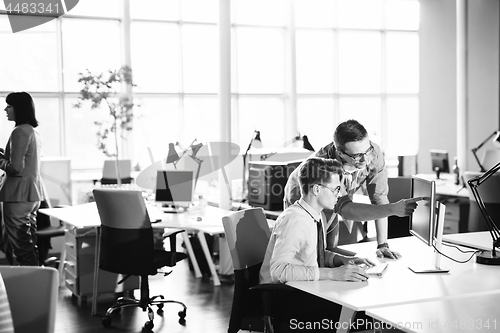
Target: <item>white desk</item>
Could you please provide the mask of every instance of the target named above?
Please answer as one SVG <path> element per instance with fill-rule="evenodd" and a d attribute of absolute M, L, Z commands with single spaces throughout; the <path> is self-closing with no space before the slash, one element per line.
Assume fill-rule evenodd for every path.
<path fill-rule="evenodd" d="M 178 228 L 196 232 L 212 275 L 213 283 L 217 286 L 221 284 L 213 262 L 212 257 L 205 239 L 205 233 L 212 234 L 223 234 L 222 216 L 226 215 L 231 212 L 214 207 L 208 206 L 205 213 L 202 217 L 198 212 L 188 212 L 177 214 L 165 213 L 160 215 L 155 208 L 147 207 L 153 222 L 157 217 L 161 217 L 162 221 L 157 223 L 152 223 L 152 228 Z M 71 226 L 78 228 L 96 228 L 96 249 L 95 253 L 96 257 L 94 268 L 94 296 L 92 302 L 92 315 L 95 315 L 97 289 L 96 274 L 98 269 L 99 243 L 99 227 L 101 224 L 96 204 L 94 202 L 80 205 L 61 208 L 54 208 L 40 209 L 39 211 L 44 214 L 58 219 Z M 183 231 L 182 235 L 189 255 L 192 261 L 196 277 L 202 276 L 187 233 Z M 61 262 L 64 262 L 65 253 L 61 253 Z M 198 217 L 201 217 L 201 221 L 198 221 Z"/>
<path fill-rule="evenodd" d="M 383 277 L 371 277 L 368 281 L 359 283 L 331 281 L 311 281 L 289 282 L 289 285 L 339 304 L 343 306 L 340 319 L 340 323 L 346 323 L 353 319 L 356 311 L 362 311 L 381 307 L 447 299 L 469 295 L 486 295 L 496 291 L 500 291 L 500 267 L 476 264 L 473 259 L 465 264 L 459 264 L 443 257 L 440 262 L 451 270 L 447 273 L 415 274 L 407 267 L 418 262 L 432 263 L 433 250 L 414 237 L 404 237 L 391 240 L 391 246 L 402 254 L 403 258 L 399 260 L 380 259 L 374 258 L 372 242 L 348 245 L 341 247 L 356 252 L 357 256 L 369 258 L 376 262 L 384 261 L 389 262 L 389 266 Z M 464 254 L 452 248 L 443 247 L 443 252 L 458 260 L 467 260 L 471 254 Z"/>
<path fill-rule="evenodd" d="M 483 232 L 478 232 L 464 233 L 443 235 L 443 241 L 454 244 L 489 251 L 491 251 L 493 246 L 491 234 L 487 231 L 481 231 Z"/>
<path fill-rule="evenodd" d="M 371 309 L 366 311 L 368 315 L 403 331 L 411 333 L 444 333 L 467 332 L 498 332 L 500 329 L 500 310 L 497 305 L 500 304 L 500 294 L 496 293 L 489 295 L 473 296 L 467 297 L 434 301 L 422 303 L 417 303 Z"/>

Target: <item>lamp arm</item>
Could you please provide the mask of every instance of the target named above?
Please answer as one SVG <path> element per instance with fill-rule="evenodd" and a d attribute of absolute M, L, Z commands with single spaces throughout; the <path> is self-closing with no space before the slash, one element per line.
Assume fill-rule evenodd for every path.
<path fill-rule="evenodd" d="M 488 213 L 484 203 L 479 194 L 477 188 L 485 181 L 497 172 L 500 168 L 500 162 L 494 166 L 483 174 L 470 179 L 467 182 L 469 185 L 472 193 L 476 202 L 477 203 L 493 240 L 493 253 L 495 253 L 495 247 L 500 247 L 500 229 L 496 225 Z"/>

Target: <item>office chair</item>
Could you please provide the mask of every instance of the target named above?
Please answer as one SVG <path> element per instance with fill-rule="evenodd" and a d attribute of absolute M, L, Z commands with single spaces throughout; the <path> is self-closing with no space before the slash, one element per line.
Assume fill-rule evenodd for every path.
<path fill-rule="evenodd" d="M 14 328 L 16 333 L 26 333 L 39 332 L 50 333 L 54 332 L 55 324 L 56 307 L 58 298 L 58 271 L 51 267 L 17 266 L 0 266 L 0 273 L 5 285 L 9 302 Z"/>
<path fill-rule="evenodd" d="M 252 208 L 233 213 L 222 218 L 224 228 L 233 263 L 235 279 L 233 300 L 228 330 L 229 333 L 235 333 L 241 329 L 253 331 L 274 332 L 272 319 L 273 311 L 272 301 L 274 293 L 291 291 L 293 288 L 283 284 L 259 284 L 259 274 L 270 236 L 270 230 L 263 208 Z"/>
<path fill-rule="evenodd" d="M 496 173 L 477 188 L 479 194 L 484 203 L 488 213 L 499 228 L 500 226 L 500 173 Z M 469 215 L 467 232 L 485 231 L 488 230 L 483 217 L 476 201 L 467 183 L 468 180 L 476 176 L 483 174 L 483 172 L 465 171 L 463 175 L 463 179 L 466 185 L 469 195 Z"/>
<path fill-rule="evenodd" d="M 104 160 L 103 171 L 102 177 L 100 181 L 102 185 L 113 184 L 117 184 L 116 161 L 114 160 Z M 132 169 L 131 160 L 118 160 L 118 166 L 120 173 L 121 184 L 129 184 L 132 182 L 131 171 Z"/>
<path fill-rule="evenodd" d="M 140 288 L 141 296 L 139 300 L 131 297 L 119 297 L 115 304 L 108 309 L 102 320 L 103 327 L 109 327 L 112 321 L 111 316 L 114 311 L 119 312 L 121 308 L 130 307 L 139 307 L 148 312 L 149 320 L 144 324 L 144 329 L 151 330 L 154 326 L 154 313 L 150 306 L 158 306 L 157 313 L 162 315 L 164 303 L 176 303 L 181 305 L 184 309 L 178 312 L 179 322 L 183 325 L 187 308 L 182 302 L 171 300 L 165 300 L 163 295 L 150 297 L 149 293 L 148 276 L 157 274 L 159 268 L 166 266 L 173 267 L 179 261 L 187 258 L 187 254 L 176 252 L 176 234 L 184 230 L 176 230 L 169 234 L 171 248 L 170 251 L 154 250 L 153 230 L 141 191 L 108 189 L 94 189 L 93 191 L 101 221 L 101 230 L 99 264 L 100 268 L 107 271 L 125 275 L 125 279 L 131 275 L 140 276 Z"/>
<path fill-rule="evenodd" d="M 37 230 L 35 234 L 37 238 L 37 244 L 39 257 L 39 261 L 40 265 L 52 266 L 57 268 L 60 263 L 56 257 L 48 257 L 49 250 L 52 248 L 51 243 L 51 239 L 55 237 L 60 237 L 65 235 L 65 227 L 61 220 L 58 225 L 52 225 L 50 216 L 39 213 L 37 215 Z M 41 204 L 39 208 L 51 208 L 49 200 L 45 199 Z M 60 261 L 64 261 L 63 253 L 61 253 Z"/>

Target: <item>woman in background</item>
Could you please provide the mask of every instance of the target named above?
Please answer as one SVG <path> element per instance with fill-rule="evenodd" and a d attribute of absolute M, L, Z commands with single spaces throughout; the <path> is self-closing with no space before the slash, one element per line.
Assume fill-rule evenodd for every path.
<path fill-rule="evenodd" d="M 15 122 L 15 126 L 6 145 L 5 154 L 0 154 L 0 169 L 5 171 L 6 178 L 0 192 L 0 200 L 3 204 L 3 217 L 7 243 L 6 247 L 12 249 L 19 265 L 38 265 L 38 254 L 36 245 L 37 241 L 35 233 L 37 229 L 36 222 L 37 211 L 43 198 L 43 184 L 41 179 L 40 170 L 41 143 L 40 136 L 35 129 L 39 124 L 35 116 L 35 109 L 32 97 L 27 92 L 13 92 L 6 97 L 6 105 L 7 120 Z"/>

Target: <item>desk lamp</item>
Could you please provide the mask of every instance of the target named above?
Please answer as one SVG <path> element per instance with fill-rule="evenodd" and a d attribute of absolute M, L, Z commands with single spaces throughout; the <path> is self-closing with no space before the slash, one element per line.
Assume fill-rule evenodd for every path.
<path fill-rule="evenodd" d="M 500 162 L 494 166 L 483 174 L 470 179 L 468 181 L 471 191 L 478 205 L 491 236 L 493 242 L 492 251 L 485 251 L 481 253 L 476 256 L 476 262 L 478 263 L 490 265 L 500 265 L 500 254 L 496 253 L 496 248 L 500 246 L 500 230 L 494 222 L 491 217 L 488 213 L 485 205 L 478 192 L 477 188 L 500 169 Z"/>
<path fill-rule="evenodd" d="M 482 164 L 481 163 L 477 155 L 477 151 L 488 141 L 492 138 L 493 138 L 493 143 L 496 145 L 500 145 L 500 130 L 496 130 L 482 142 L 476 147 L 471 150 L 480 168 L 481 173 L 486 171 Z"/>
<path fill-rule="evenodd" d="M 169 151 L 166 163 L 173 163 L 175 168 L 180 159 L 190 150 L 193 152 L 187 156 L 191 157 L 198 165 L 197 170 L 195 178 L 194 188 L 196 188 L 197 181 L 199 177 L 200 170 L 203 159 L 196 156 L 196 155 L 203 145 L 202 143 L 194 144 L 197 140 L 195 138 L 187 148 L 183 147 L 179 142 L 176 142 L 175 145 L 171 143 L 169 145 Z M 175 147 L 179 147 L 182 151 L 180 156 L 176 153 Z"/>
<path fill-rule="evenodd" d="M 246 160 L 248 153 L 251 148 L 251 147 L 258 148 L 262 148 L 262 141 L 260 135 L 260 131 L 255 130 L 253 135 L 245 152 L 243 156 L 243 175 L 242 192 L 243 198 L 245 194 L 246 169 Z"/>
<path fill-rule="evenodd" d="M 288 146 L 293 143 L 298 141 L 302 141 L 303 143 L 302 147 L 310 151 L 315 151 L 308 139 L 309 138 L 305 135 L 301 136 L 298 133 L 294 138 L 284 143 L 280 148 L 283 148 Z M 261 156 L 261 160 L 264 161 L 268 159 L 270 157 L 278 153 L 277 151 L 266 154 L 265 154 Z"/>

